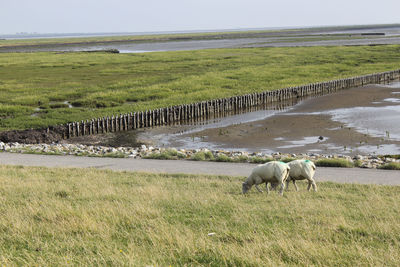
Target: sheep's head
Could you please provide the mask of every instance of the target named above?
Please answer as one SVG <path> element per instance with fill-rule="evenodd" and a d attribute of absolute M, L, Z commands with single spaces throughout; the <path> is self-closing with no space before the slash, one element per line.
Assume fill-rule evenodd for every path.
<path fill-rule="evenodd" d="M 243 182 L 242 185 L 242 193 L 245 194 L 250 190 L 251 186 L 251 184 L 250 186 L 247 182 Z"/>

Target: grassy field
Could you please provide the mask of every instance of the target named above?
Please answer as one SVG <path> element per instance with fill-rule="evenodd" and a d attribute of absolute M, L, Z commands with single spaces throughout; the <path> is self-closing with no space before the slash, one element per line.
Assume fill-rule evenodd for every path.
<path fill-rule="evenodd" d="M 104 265 L 127 266 L 183 266 L 187 265 L 234 266 L 398 266 L 400 257 L 400 187 L 392 186 L 345 185 L 330 183 L 319 183 L 319 193 L 307 192 L 302 182 L 299 192 L 289 191 L 281 198 L 275 191 L 269 195 L 258 193 L 253 189 L 247 197 L 240 194 L 243 177 L 164 175 L 103 171 L 91 169 L 55 169 L 0 166 L 0 264 L 5 266 L 18 265 L 76 265 L 83 266 Z"/>
<path fill-rule="evenodd" d="M 0 130 L 34 128 L 102 116 L 174 105 L 273 89 L 396 69 L 400 67 L 400 45 L 384 46 L 332 47 L 262 48 L 234 49 L 222 49 L 134 54 L 80 53 L 0 53 Z M 74 108 L 67 108 L 70 103 Z"/>

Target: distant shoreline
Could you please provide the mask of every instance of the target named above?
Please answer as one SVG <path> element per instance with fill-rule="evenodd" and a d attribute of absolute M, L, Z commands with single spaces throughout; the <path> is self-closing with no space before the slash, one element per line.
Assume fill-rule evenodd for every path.
<path fill-rule="evenodd" d="M 14 40 L 35 39 L 58 38 L 77 38 L 102 37 L 135 36 L 151 35 L 180 34 L 216 33 L 235 32 L 260 31 L 271 31 L 294 30 L 319 30 L 323 29 L 327 30 L 331 29 L 354 30 L 385 28 L 393 28 L 400 27 L 400 24 L 374 24 L 372 25 L 350 25 L 312 26 L 301 26 L 297 27 L 293 26 L 281 27 L 267 27 L 247 28 L 225 29 L 191 30 L 163 31 L 134 32 L 106 32 L 84 33 L 27 33 L 5 34 L 0 34 L 0 40 Z"/>
<path fill-rule="evenodd" d="M 373 25 L 351 26 L 306 27 L 259 28 L 217 30 L 179 31 L 151 32 L 141 32 L 101 33 L 77 33 L 33 34 L 18 34 L 0 35 L 0 40 L 7 41 L 12 44 L 4 44 L 0 47 L 11 46 L 28 46 L 24 43 L 31 41 L 36 41 L 40 42 L 53 41 L 52 44 L 60 44 L 58 45 L 72 44 L 77 45 L 82 44 L 119 42 L 130 41 L 143 41 L 162 40 L 167 39 L 167 40 L 196 39 L 230 38 L 269 37 L 272 35 L 294 35 L 322 33 L 338 34 L 337 31 L 343 34 L 349 33 L 354 34 L 370 35 L 385 34 L 381 32 L 362 32 L 366 30 L 379 30 L 396 28 L 400 28 L 400 24 L 392 24 L 388 25 Z M 84 37 L 85 41 L 73 41 L 73 39 L 83 39 Z M 40 44 L 29 44 L 29 46 L 34 45 L 42 45 Z M 352 31 L 359 31 L 358 33 L 350 32 Z M 106 40 L 101 40 L 102 37 Z M 114 38 L 111 40 L 108 38 Z"/>

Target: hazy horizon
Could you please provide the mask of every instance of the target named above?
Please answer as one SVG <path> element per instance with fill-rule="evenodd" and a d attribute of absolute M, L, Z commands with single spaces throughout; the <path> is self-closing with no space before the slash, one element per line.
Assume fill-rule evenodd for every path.
<path fill-rule="evenodd" d="M 107 34 L 111 34 L 115 35 L 122 34 L 147 34 L 170 33 L 181 33 L 204 32 L 237 31 L 258 30 L 291 29 L 312 28 L 327 27 L 325 28 L 334 27 L 345 27 L 376 26 L 380 26 L 391 25 L 400 27 L 400 23 L 389 23 L 387 24 L 357 24 L 351 25 L 347 24 L 339 25 L 316 25 L 308 26 L 310 25 L 298 26 L 274 27 L 268 27 L 246 28 L 241 28 L 207 29 L 180 30 L 153 31 L 126 32 L 22 32 L 8 33 L 4 34 L 0 33 L 1 37 L 2 36 L 10 35 L 8 36 L 16 35 L 14 36 L 23 35 L 57 35 L 80 34 L 85 35 L 83 34 L 93 35 L 100 34 L 98 35 Z"/>
<path fill-rule="evenodd" d="M 394 24 L 400 23 L 398 12 L 400 5 L 400 1 L 390 0 L 383 0 L 378 3 L 371 0 L 355 0 L 351 1 L 339 0 L 331 1 L 309 0 L 302 1 L 288 0 L 273 1 L 257 0 L 205 0 L 201 1 L 189 0 L 184 1 L 176 0 L 165 1 L 149 0 L 145 2 L 122 0 L 88 0 L 84 1 L 72 0 L 60 0 L 56 1 L 44 0 L 31 1 L 27 0 L 17 0 L 4 2 L 0 11 L 0 35 L 10 35 L 18 33 L 56 34 L 61 33 L 130 33 L 153 32 L 176 32 L 271 28 L 286 28 L 357 25 Z"/>

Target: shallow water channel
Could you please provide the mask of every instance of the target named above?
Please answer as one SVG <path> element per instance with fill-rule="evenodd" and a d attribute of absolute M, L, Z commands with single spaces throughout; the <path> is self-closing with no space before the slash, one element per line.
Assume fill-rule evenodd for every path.
<path fill-rule="evenodd" d="M 305 153 L 330 154 L 334 153 L 347 154 L 400 154 L 400 81 L 386 85 L 372 85 L 344 90 L 333 94 L 280 104 L 273 107 L 206 121 L 200 123 L 159 127 L 142 130 L 137 133 L 137 141 L 160 147 L 170 147 L 190 149 L 202 148 L 271 153 L 275 152 L 292 153 Z"/>

